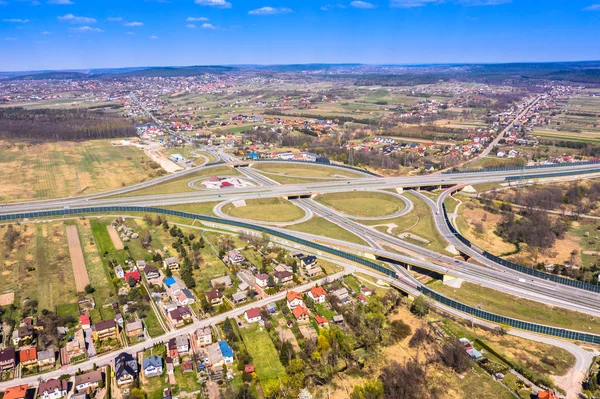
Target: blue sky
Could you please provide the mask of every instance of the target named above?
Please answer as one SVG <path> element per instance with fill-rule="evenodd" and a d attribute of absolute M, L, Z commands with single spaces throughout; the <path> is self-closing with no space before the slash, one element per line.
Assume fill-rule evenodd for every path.
<path fill-rule="evenodd" d="M 568 60 L 600 60 L 600 0 L 354 0 L 33 0 L 0 0 L 0 70 L 81 69 L 89 68 L 162 65 L 267 64 L 308 63 L 397 63 L 401 64 L 432 63 L 547 61 Z"/>

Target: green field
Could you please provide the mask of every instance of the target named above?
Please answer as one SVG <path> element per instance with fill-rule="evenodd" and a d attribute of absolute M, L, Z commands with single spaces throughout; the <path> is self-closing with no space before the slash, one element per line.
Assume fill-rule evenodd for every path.
<path fill-rule="evenodd" d="M 91 219 L 90 223 L 94 237 L 98 246 L 98 249 L 102 255 L 105 252 L 114 252 L 115 248 L 111 238 L 107 230 L 107 224 L 105 220 Z"/>
<path fill-rule="evenodd" d="M 0 201 L 7 201 L 64 197 L 108 190 L 141 182 L 154 177 L 157 173 L 148 165 L 149 159 L 144 153 L 135 147 L 114 146 L 107 140 L 95 140 L 75 143 L 66 142 L 35 144 L 26 144 L 4 141 L 0 141 Z"/>
<path fill-rule="evenodd" d="M 259 380 L 263 386 L 277 380 L 285 375 L 285 369 L 279 359 L 279 355 L 267 331 L 256 324 L 251 327 L 239 329 L 241 336 L 249 353 L 252 357 L 256 372 Z"/>
<path fill-rule="evenodd" d="M 78 296 L 75 288 L 73 272 L 66 237 L 65 223 L 60 221 L 50 223 L 13 225 L 13 229 L 20 234 L 15 241 L 13 250 L 9 250 L 4 240 L 0 243 L 0 273 L 2 285 L 0 293 L 14 291 L 15 297 L 14 303 L 19 311 L 25 299 L 38 300 L 38 313 L 45 309 L 52 311 L 60 309 L 69 314 L 73 311 L 68 307 L 77 302 Z M 9 227 L 3 225 L 0 229 L 0 237 L 4 237 Z"/>
<path fill-rule="evenodd" d="M 428 248 L 440 252 L 444 252 L 447 244 L 435 227 L 431 210 L 424 200 L 412 193 L 405 193 L 404 196 L 410 199 L 414 206 L 413 210 L 408 214 L 402 217 L 392 219 L 373 221 L 361 221 L 362 224 L 373 226 L 378 226 L 376 229 L 383 232 L 388 233 L 388 227 L 392 227 L 391 232 L 394 236 L 404 233 L 411 233 L 428 241 L 428 245 L 423 242 L 411 239 L 410 242 L 420 245 L 424 245 Z M 385 224 L 389 224 L 389 226 L 382 226 Z"/>
<path fill-rule="evenodd" d="M 164 206 L 161 208 L 167 209 L 176 210 L 180 211 L 205 215 L 212 216 L 213 214 L 212 209 L 220 202 L 199 202 L 201 203 L 184 204 Z"/>
<path fill-rule="evenodd" d="M 572 311 L 561 308 L 548 306 L 537 302 L 517 297 L 464 281 L 460 289 L 456 289 L 437 282 L 431 287 L 441 294 L 459 300 L 468 305 L 475 306 L 479 305 L 482 310 L 500 314 L 509 317 L 541 324 L 592 333 L 600 335 L 600 320 L 582 313 Z"/>
<path fill-rule="evenodd" d="M 226 176 L 240 176 L 241 174 L 235 169 L 224 166 L 216 166 L 218 167 L 208 168 L 208 169 L 169 180 L 169 181 L 138 190 L 132 191 L 118 196 L 141 196 L 157 194 L 170 194 L 182 192 L 194 192 L 198 190 L 188 187 L 188 183 L 193 180 L 200 178 L 207 178 L 213 176 L 225 177 Z M 196 185 L 199 187 L 201 182 Z"/>
<path fill-rule="evenodd" d="M 367 243 L 357 236 L 346 230 L 320 217 L 315 216 L 306 222 L 290 226 L 286 229 L 302 232 L 313 234 L 354 243 L 361 245 L 367 245 Z"/>
<path fill-rule="evenodd" d="M 315 200 L 350 216 L 367 217 L 374 217 L 390 215 L 399 212 L 405 208 L 404 202 L 392 195 L 379 192 L 355 191 L 351 192 L 326 194 L 317 196 Z"/>
<path fill-rule="evenodd" d="M 353 171 L 314 164 L 290 163 L 275 163 L 263 162 L 253 164 L 253 168 L 263 172 L 265 176 L 282 184 L 286 184 L 307 183 L 313 181 L 322 181 L 330 178 L 335 180 L 344 179 L 365 177 Z"/>
<path fill-rule="evenodd" d="M 289 222 L 301 219 L 305 214 L 303 210 L 284 198 L 262 198 L 256 199 L 246 200 L 246 206 L 236 208 L 232 203 L 225 205 L 222 210 L 226 214 L 234 217 L 269 222 Z"/>

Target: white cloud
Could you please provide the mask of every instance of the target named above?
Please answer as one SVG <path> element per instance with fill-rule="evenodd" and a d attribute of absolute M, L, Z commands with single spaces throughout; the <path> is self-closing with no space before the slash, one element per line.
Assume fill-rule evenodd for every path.
<path fill-rule="evenodd" d="M 334 5 L 332 4 L 327 4 L 323 6 L 320 7 L 320 10 L 324 11 L 328 11 L 337 8 L 343 9 L 347 8 L 347 6 L 343 4 L 339 4 L 339 3 Z"/>
<path fill-rule="evenodd" d="M 47 3 L 53 5 L 71 5 L 75 4 L 73 1 L 69 0 L 48 0 Z"/>
<path fill-rule="evenodd" d="M 220 29 L 212 24 L 209 23 L 205 23 L 201 25 L 202 29 L 213 30 L 217 30 Z"/>
<path fill-rule="evenodd" d="M 135 21 L 133 22 L 129 22 L 124 24 L 124 26 L 131 27 L 139 27 L 144 26 L 144 23 Z"/>
<path fill-rule="evenodd" d="M 11 18 L 9 19 L 3 19 L 3 22 L 12 23 L 25 24 L 30 22 L 30 20 L 26 19 L 21 19 Z"/>
<path fill-rule="evenodd" d="M 188 24 L 187 23 L 186 28 L 191 29 L 195 29 L 198 27 L 194 24 Z"/>
<path fill-rule="evenodd" d="M 43 35 L 49 35 L 52 33 L 48 31 L 44 31 L 40 33 Z"/>
<path fill-rule="evenodd" d="M 87 17 L 76 16 L 72 14 L 65 14 L 67 15 L 57 17 L 59 21 L 67 22 L 77 24 L 89 24 L 96 23 L 96 19 Z"/>
<path fill-rule="evenodd" d="M 154 40 L 158 39 L 158 36 L 153 36 L 155 35 L 149 37 L 150 40 Z"/>
<path fill-rule="evenodd" d="M 195 4 L 201 5 L 204 6 L 209 6 L 223 8 L 231 8 L 232 4 L 229 2 L 225 0 L 195 0 Z"/>
<path fill-rule="evenodd" d="M 119 22 L 123 21 L 123 18 L 121 17 L 111 17 L 107 18 L 107 21 L 112 22 Z"/>
<path fill-rule="evenodd" d="M 135 35 L 135 33 L 130 31 L 126 32 L 127 35 Z"/>
<path fill-rule="evenodd" d="M 86 25 L 84 26 L 83 26 L 75 28 L 70 28 L 70 31 L 76 32 L 95 33 L 101 33 L 105 32 L 101 29 L 91 27 Z"/>
<path fill-rule="evenodd" d="M 363 9 L 372 9 L 376 7 L 376 6 L 371 3 L 365 1 L 355 0 L 357 1 L 352 1 L 350 4 L 351 7 Z"/>
<path fill-rule="evenodd" d="M 210 19 L 206 17 L 189 17 L 185 20 L 188 22 L 196 22 L 207 21 Z"/>
<path fill-rule="evenodd" d="M 261 8 L 249 11 L 250 16 L 251 15 L 273 15 L 293 12 L 294 11 L 289 8 L 278 8 L 266 6 Z"/>
<path fill-rule="evenodd" d="M 34 0 L 30 2 L 30 5 L 33 6 L 37 6 L 41 5 L 41 2 L 37 0 Z M 0 2 L 1 5 L 3 3 L 1 2 Z"/>
<path fill-rule="evenodd" d="M 390 0 L 390 6 L 393 7 L 408 8 L 421 7 L 426 6 L 432 4 L 440 4 L 446 2 L 443 0 Z M 461 4 L 467 6 L 486 6 L 499 5 L 509 3 L 513 0 L 455 0 L 451 2 Z"/>
<path fill-rule="evenodd" d="M 584 8 L 584 11 L 600 11 L 600 4 L 594 4 Z"/>
<path fill-rule="evenodd" d="M 6 37 L 2 40 L 9 41 L 16 41 L 17 39 L 13 37 Z"/>

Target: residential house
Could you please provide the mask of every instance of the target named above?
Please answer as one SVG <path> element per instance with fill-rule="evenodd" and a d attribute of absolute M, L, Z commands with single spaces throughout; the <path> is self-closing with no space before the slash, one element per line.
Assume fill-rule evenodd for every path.
<path fill-rule="evenodd" d="M 115 362 L 115 378 L 119 386 L 130 384 L 134 382 L 137 377 L 138 373 L 138 366 L 137 359 L 130 354 L 125 352 L 123 352 L 116 357 Z"/>
<path fill-rule="evenodd" d="M 178 309 L 179 306 L 174 302 L 169 301 L 167 302 L 163 302 L 163 308 L 164 310 L 167 314 L 174 310 Z"/>
<path fill-rule="evenodd" d="M 321 267 L 317 266 L 313 266 L 305 271 L 305 273 L 306 277 L 311 278 L 323 273 L 323 271 Z"/>
<path fill-rule="evenodd" d="M 179 265 L 178 261 L 176 257 L 169 257 L 165 259 L 164 258 L 163 263 L 164 267 L 169 269 L 172 270 L 177 270 L 179 269 Z"/>
<path fill-rule="evenodd" d="M 190 349 L 188 336 L 184 334 L 177 336 L 169 341 L 169 344 L 173 341 L 177 349 L 178 355 L 190 353 L 189 352 Z"/>
<path fill-rule="evenodd" d="M 0 371 L 6 371 L 10 370 L 14 368 L 16 364 L 16 350 L 12 347 L 10 347 L 0 351 Z"/>
<path fill-rule="evenodd" d="M 333 291 L 332 294 L 340 303 L 344 303 L 348 301 L 349 301 L 349 293 L 347 289 L 345 288 L 340 288 L 340 289 Z"/>
<path fill-rule="evenodd" d="M 277 310 L 277 306 L 275 302 L 272 302 L 268 304 L 267 303 L 266 307 L 270 314 L 271 313 L 275 313 Z"/>
<path fill-rule="evenodd" d="M 292 310 L 298 306 L 304 306 L 304 302 L 302 296 L 302 295 L 297 292 L 293 291 L 289 291 L 286 295 L 287 305 L 290 310 Z"/>
<path fill-rule="evenodd" d="M 255 278 L 256 285 L 257 285 L 262 288 L 266 288 L 268 286 L 269 274 L 259 273 L 254 276 Z"/>
<path fill-rule="evenodd" d="M 306 269 L 309 269 L 316 265 L 317 261 L 317 260 L 316 256 L 311 255 L 307 255 L 300 258 L 301 266 Z"/>
<path fill-rule="evenodd" d="M 162 358 L 155 355 L 148 358 L 144 358 L 142 361 L 142 369 L 145 377 L 147 378 L 157 376 L 161 376 L 163 372 Z"/>
<path fill-rule="evenodd" d="M 98 387 L 101 381 L 103 381 L 103 373 L 99 370 L 98 370 L 75 376 L 75 388 L 79 391 L 88 390 L 86 389 L 90 388 L 94 389 Z"/>
<path fill-rule="evenodd" d="M 190 310 L 187 306 L 183 306 L 176 309 L 170 312 L 169 313 L 169 317 L 175 326 L 179 327 L 187 323 L 192 320 L 192 314 Z"/>
<path fill-rule="evenodd" d="M 221 292 L 217 289 L 206 292 L 206 297 L 208 301 L 211 305 L 216 306 L 221 305 L 223 302 L 223 296 Z"/>
<path fill-rule="evenodd" d="M 235 292 L 237 293 L 232 294 L 232 299 L 235 304 L 238 304 L 246 301 L 247 299 L 247 295 L 246 293 L 242 291 Z"/>
<path fill-rule="evenodd" d="M 537 395 L 537 399 L 558 399 L 560 398 L 556 395 L 554 393 L 552 390 L 548 389 L 549 390 L 542 391 L 538 391 Z"/>
<path fill-rule="evenodd" d="M 334 324 L 340 325 L 344 323 L 344 320 L 343 315 L 334 315 L 332 318 L 333 325 Z"/>
<path fill-rule="evenodd" d="M 357 298 L 360 303 L 365 304 L 367 301 L 366 297 L 361 294 L 360 296 L 359 294 Z"/>
<path fill-rule="evenodd" d="M 326 293 L 323 287 L 319 286 L 314 286 L 316 287 L 312 287 L 308 293 L 308 296 L 312 299 L 314 303 L 320 304 L 325 302 L 326 300 Z"/>
<path fill-rule="evenodd" d="M 80 324 L 82 328 L 83 329 L 85 330 L 91 328 L 91 321 L 89 315 L 85 314 L 81 315 L 80 316 Z"/>
<path fill-rule="evenodd" d="M 144 329 L 142 321 L 138 319 L 135 319 L 129 323 L 128 322 L 125 326 L 126 335 L 129 337 L 133 337 L 143 335 L 144 331 Z"/>
<path fill-rule="evenodd" d="M 141 280 L 141 275 L 139 271 L 133 271 L 125 273 L 125 280 L 128 284 L 131 281 L 135 282 L 135 284 L 139 283 Z"/>
<path fill-rule="evenodd" d="M 145 271 L 145 269 L 147 266 L 147 264 L 145 260 L 137 260 L 136 263 L 136 268 L 137 266 L 138 270 L 141 270 Z"/>
<path fill-rule="evenodd" d="M 121 265 L 117 265 L 114 269 L 115 276 L 120 279 L 124 279 L 125 277 L 125 273 Z"/>
<path fill-rule="evenodd" d="M 177 295 L 177 301 L 179 305 L 184 306 L 190 305 L 196 302 L 196 300 L 194 296 L 190 290 L 188 289 L 182 289 Z"/>
<path fill-rule="evenodd" d="M 158 279 L 160 278 L 160 274 L 159 269 L 153 266 L 147 266 L 144 268 L 144 272 L 148 280 Z"/>
<path fill-rule="evenodd" d="M 6 388 L 5 392 L 4 393 L 3 399 L 25 399 L 27 396 L 28 384 L 22 384 L 24 385 L 20 385 Z"/>
<path fill-rule="evenodd" d="M 80 329 L 75 332 L 72 340 L 66 343 L 66 351 L 69 359 L 79 357 L 87 353 L 85 344 L 85 340 L 84 331 Z"/>
<path fill-rule="evenodd" d="M 274 273 L 275 279 L 277 283 L 282 285 L 284 284 L 291 283 L 293 280 L 293 275 L 291 272 L 287 271 L 283 271 L 279 272 L 279 271 Z"/>
<path fill-rule="evenodd" d="M 314 318 L 319 327 L 323 328 L 327 328 L 329 325 L 328 319 L 320 315 L 315 315 Z"/>
<path fill-rule="evenodd" d="M 370 288 L 365 285 L 361 285 L 360 292 L 361 290 L 361 294 L 365 296 L 365 297 L 370 296 L 374 293 L 373 292 Z"/>
<path fill-rule="evenodd" d="M 51 366 L 55 364 L 55 353 L 54 349 L 46 349 L 48 350 L 39 351 L 37 354 L 37 364 L 40 368 L 41 367 Z"/>
<path fill-rule="evenodd" d="M 234 356 L 233 351 L 226 341 L 219 341 L 218 343 L 221 353 L 223 357 L 223 362 L 226 364 L 233 364 L 234 360 Z"/>
<path fill-rule="evenodd" d="M 105 320 L 92 325 L 92 335 L 94 340 L 101 340 L 109 338 L 116 338 L 118 333 L 118 329 L 117 324 L 114 320 Z"/>
<path fill-rule="evenodd" d="M 197 345 L 202 347 L 208 345 L 212 343 L 212 332 L 210 327 L 204 327 L 197 329 L 194 334 L 195 336 Z"/>
<path fill-rule="evenodd" d="M 33 365 L 37 365 L 37 348 L 35 347 L 24 347 L 19 350 L 19 363 L 24 367 L 28 367 Z"/>
<path fill-rule="evenodd" d="M 249 286 L 253 286 L 256 282 L 255 276 L 253 275 L 249 272 L 245 270 L 242 270 L 236 274 L 237 278 L 242 282 L 245 283 Z M 238 289 L 243 290 L 245 289 L 240 288 L 240 285 L 238 285 Z"/>
<path fill-rule="evenodd" d="M 292 313 L 298 323 L 302 323 L 310 321 L 309 320 L 309 313 L 308 309 L 301 305 L 299 305 L 292 309 Z"/>
<path fill-rule="evenodd" d="M 244 316 L 247 322 L 249 323 L 258 322 L 262 320 L 261 313 L 261 309 L 257 307 L 256 308 L 252 308 L 247 310 L 244 312 Z"/>
<path fill-rule="evenodd" d="M 210 283 L 212 288 L 228 287 L 232 286 L 233 282 L 229 276 L 225 276 L 217 278 L 216 278 L 212 280 L 211 281 Z"/>
<path fill-rule="evenodd" d="M 33 328 L 29 325 L 22 323 L 19 327 L 14 329 L 12 336 L 13 345 L 17 346 L 23 341 L 27 340 L 30 341 L 33 339 Z"/>
<path fill-rule="evenodd" d="M 59 399 L 67 396 L 68 384 L 67 380 L 59 379 L 51 379 L 40 383 L 38 390 L 38 397 L 42 399 Z"/>
<path fill-rule="evenodd" d="M 242 263 L 246 260 L 245 258 L 239 251 L 235 250 L 230 250 L 232 251 L 229 251 L 226 257 L 226 261 L 230 262 L 232 264 L 237 265 Z"/>
<path fill-rule="evenodd" d="M 167 357 L 165 361 L 166 366 L 167 374 L 173 374 L 175 365 L 173 360 L 171 357 Z"/>
<path fill-rule="evenodd" d="M 238 284 L 238 290 L 241 291 L 246 291 L 249 287 L 249 285 L 245 282 L 243 281 Z"/>
<path fill-rule="evenodd" d="M 70 399 L 89 399 L 86 391 L 81 391 L 83 392 L 79 392 L 71 394 Z"/>

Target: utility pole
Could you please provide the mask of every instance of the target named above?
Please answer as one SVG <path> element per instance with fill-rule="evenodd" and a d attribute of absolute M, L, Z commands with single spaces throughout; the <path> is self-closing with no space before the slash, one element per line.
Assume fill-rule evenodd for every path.
<path fill-rule="evenodd" d="M 80 190 L 80 183 L 78 175 L 78 171 L 76 169 L 76 194 L 78 194 Z"/>

